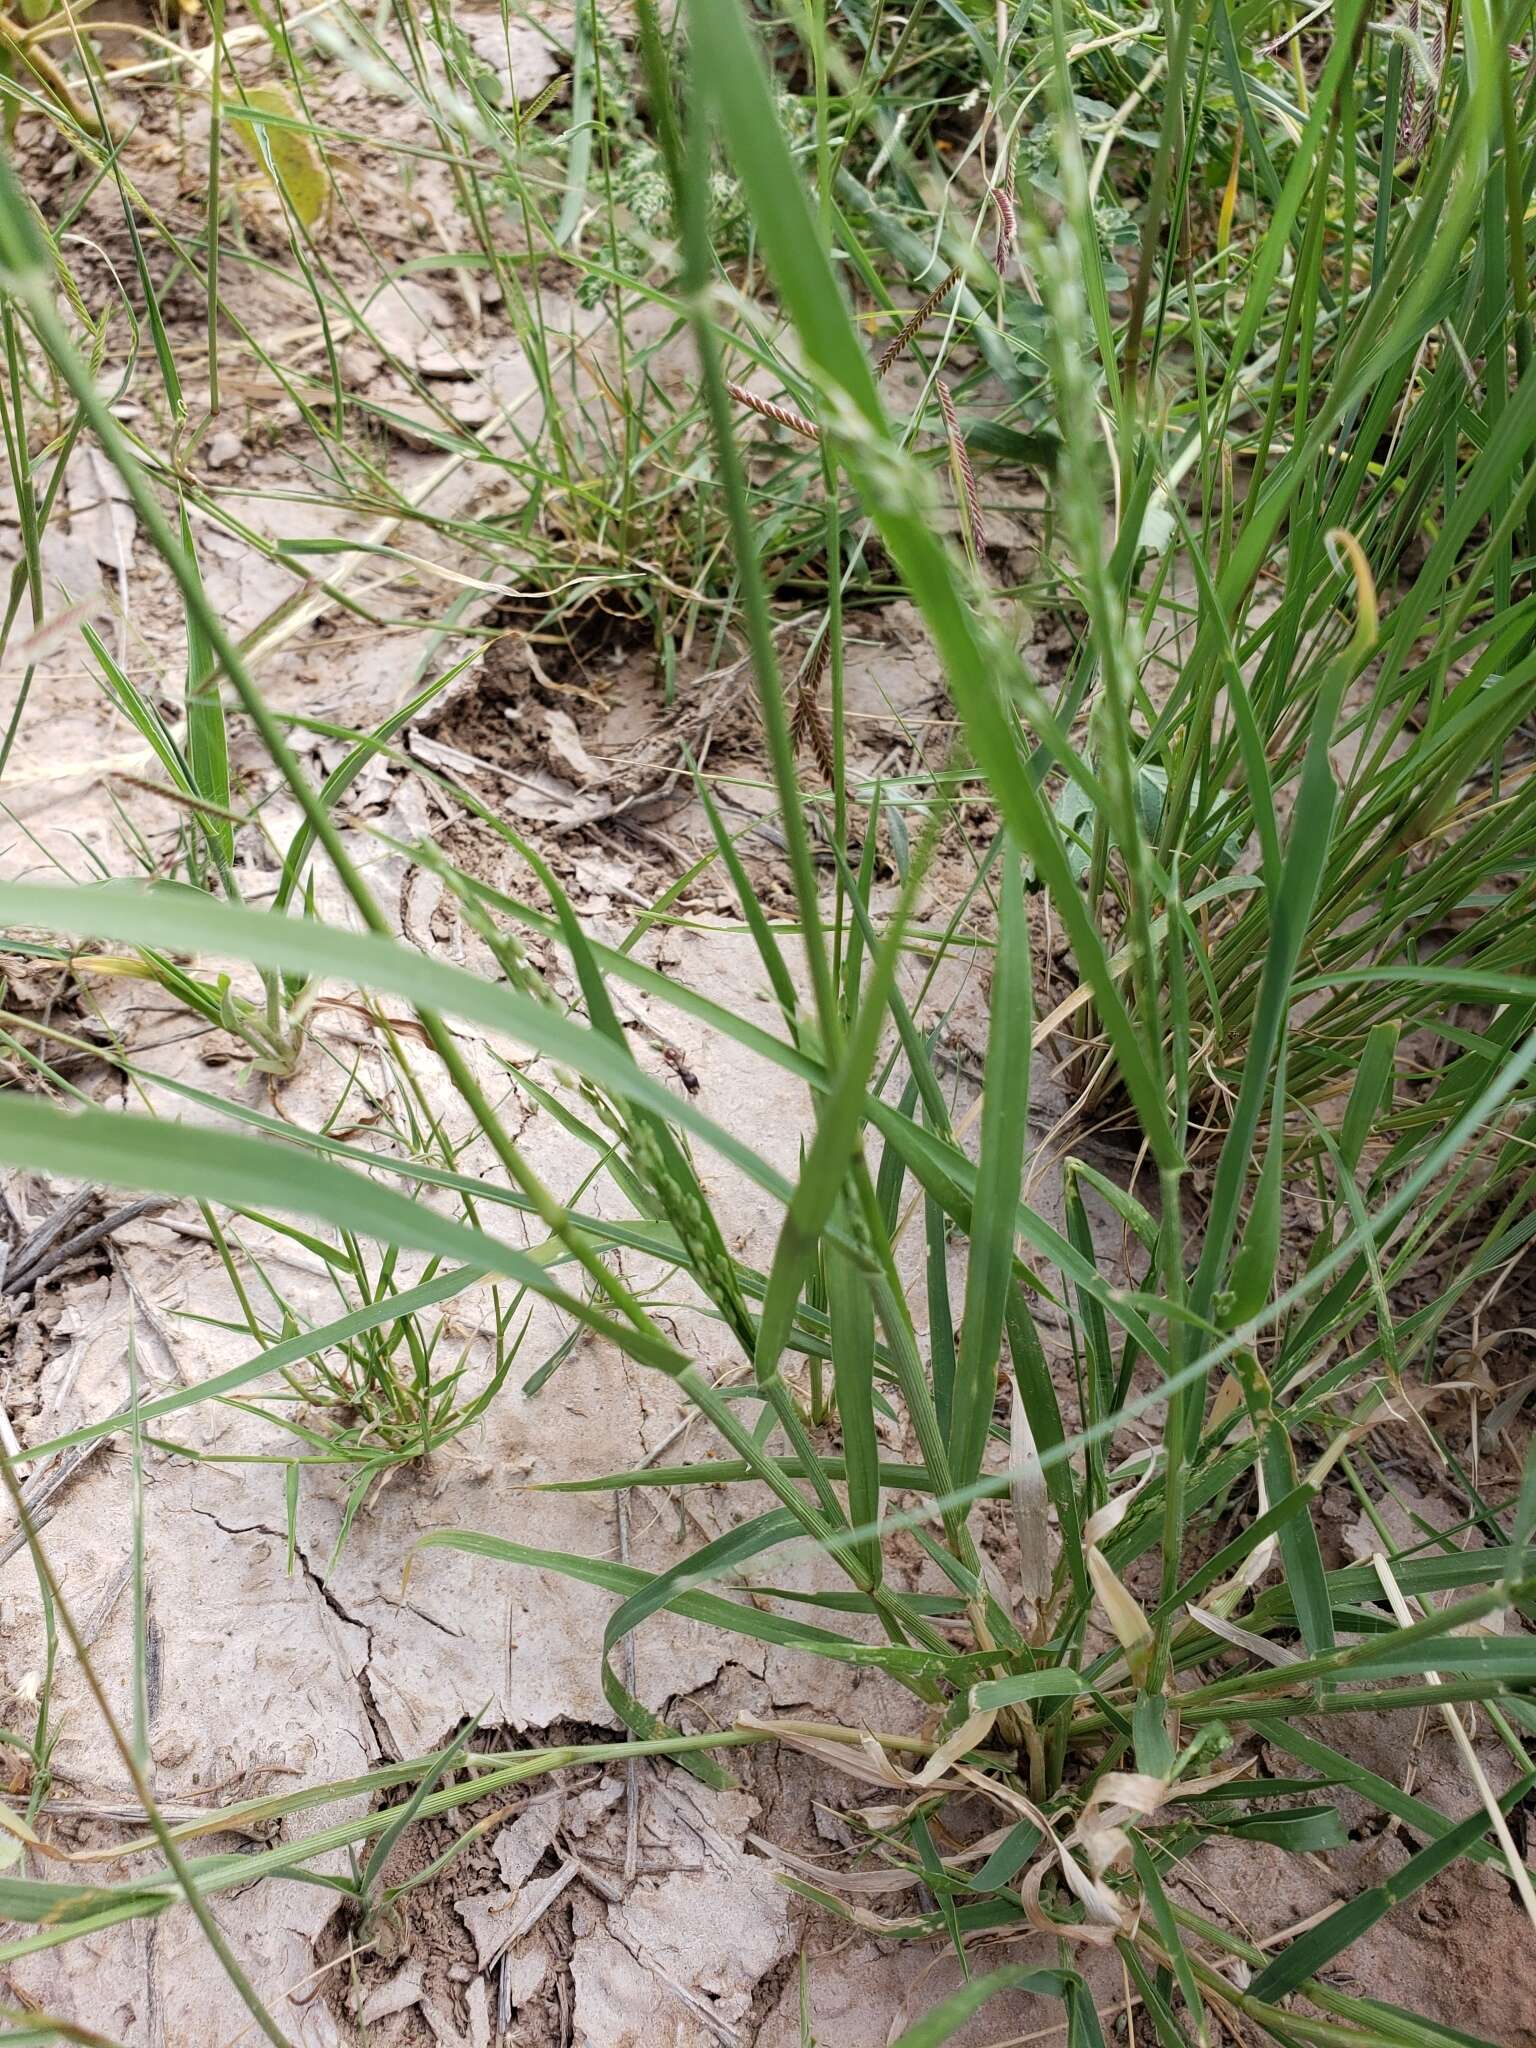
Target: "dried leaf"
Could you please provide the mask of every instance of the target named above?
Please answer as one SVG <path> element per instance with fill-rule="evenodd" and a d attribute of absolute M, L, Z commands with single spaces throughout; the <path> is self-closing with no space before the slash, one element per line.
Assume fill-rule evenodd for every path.
<path fill-rule="evenodd" d="M 1146 1616 L 1139 1604 L 1120 1580 L 1103 1554 L 1096 1546 L 1087 1552 L 1087 1565 L 1095 1592 L 1126 1657 L 1127 1663 L 1138 1684 L 1144 1682 L 1153 1643 L 1153 1634 Z"/>
<path fill-rule="evenodd" d="M 1039 1616 L 1049 1598 L 1053 1579 L 1053 1547 L 1050 1524 L 1048 1488 L 1038 1459 L 1037 1448 L 1017 1384 L 1013 1385 L 1010 1424 L 1009 1477 L 1010 1500 L 1019 1546 L 1020 1573 L 1022 1598 L 1030 1604 L 1032 1618 Z"/>
<path fill-rule="evenodd" d="M 1296 1652 L 1270 1642 L 1265 1638 L 1234 1623 L 1218 1612 L 1190 1603 L 1187 1608 L 1190 1617 L 1205 1630 L 1264 1663 L 1280 1667 L 1303 1661 Z"/>
<path fill-rule="evenodd" d="M 997 1716 L 995 1709 L 971 1713 L 926 1762 L 912 1781 L 917 1786 L 926 1788 L 937 1782 L 961 1756 L 981 1746 L 990 1735 Z"/>
<path fill-rule="evenodd" d="M 846 1895 L 872 1895 L 908 1890 L 924 1882 L 924 1871 L 915 1867 L 906 1869 L 896 1866 L 847 1871 L 834 1869 L 790 1850 L 757 1834 L 749 1833 L 746 1840 L 772 1860 L 825 1890 Z"/>

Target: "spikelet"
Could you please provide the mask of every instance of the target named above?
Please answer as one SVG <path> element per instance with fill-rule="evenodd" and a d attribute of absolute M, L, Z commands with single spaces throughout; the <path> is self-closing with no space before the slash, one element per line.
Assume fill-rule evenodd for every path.
<path fill-rule="evenodd" d="M 975 476 L 960 428 L 952 394 L 946 382 L 940 377 L 936 382 L 936 390 L 948 440 L 950 456 L 960 484 L 970 543 L 974 558 L 980 562 L 988 545 Z"/>
<path fill-rule="evenodd" d="M 961 270 L 957 263 L 908 319 L 883 352 L 876 365 L 876 378 L 881 381 L 936 308 L 960 278 Z"/>
<path fill-rule="evenodd" d="M 834 752 L 819 703 L 820 686 L 830 659 L 831 637 L 830 630 L 822 639 L 811 662 L 800 679 L 791 724 L 791 740 L 796 749 L 808 743 L 827 782 L 834 781 Z"/>
<path fill-rule="evenodd" d="M 728 382 L 726 387 L 732 398 L 754 412 L 783 426 L 793 432 L 813 441 L 820 441 L 820 429 L 814 422 L 790 408 L 765 399 L 736 383 Z"/>

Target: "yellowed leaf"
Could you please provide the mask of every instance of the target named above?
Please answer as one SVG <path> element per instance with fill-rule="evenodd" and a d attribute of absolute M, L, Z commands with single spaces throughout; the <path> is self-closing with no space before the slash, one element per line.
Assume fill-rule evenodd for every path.
<path fill-rule="evenodd" d="M 244 144 L 273 176 L 303 227 L 312 228 L 325 212 L 328 198 L 328 182 L 323 158 L 312 136 L 295 127 L 279 126 L 276 122 L 252 121 L 231 102 L 227 116 Z M 256 87 L 245 90 L 243 104 L 259 113 L 296 121 L 302 118 L 289 92 L 277 87 Z"/>

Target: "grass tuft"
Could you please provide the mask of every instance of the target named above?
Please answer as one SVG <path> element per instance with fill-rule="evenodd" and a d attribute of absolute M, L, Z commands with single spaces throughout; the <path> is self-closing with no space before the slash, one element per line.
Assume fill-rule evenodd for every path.
<path fill-rule="evenodd" d="M 797 1749 L 862 1786 L 852 1870 L 783 1850 L 789 1889 L 884 1942 L 949 1944 L 966 1978 L 900 2038 L 935 2048 L 1006 1991 L 1057 2000 L 1072 2048 L 1102 2042 L 1092 1965 L 1113 1957 L 1150 2040 L 1414 2048 L 1475 2038 L 1340 1986 L 1338 1963 L 1398 1906 L 1465 1859 L 1497 1872 L 1536 1928 L 1520 1812 L 1536 1780 L 1536 1480 L 1525 1376 L 1489 1376 L 1502 1333 L 1521 1341 L 1535 1222 L 1536 383 L 1528 255 L 1536 118 L 1531 11 L 1471 0 L 1430 23 L 1335 10 L 803 6 L 637 0 L 634 37 L 582 4 L 527 91 L 436 4 L 390 0 L 375 12 L 185 11 L 124 68 L 89 22 L 27 7 L 0 26 L 0 423 L 19 540 L 0 636 L 9 663 L 0 791 L 41 754 L 59 634 L 138 751 L 92 871 L 0 880 L 8 955 L 59 970 L 99 1030 L 3 1012 L 0 1162 L 194 1203 L 237 1311 L 244 1362 L 118 1414 L 5 1459 L 45 1609 L 93 1669 L 19 1489 L 20 1465 L 116 1433 L 164 1455 L 205 1456 L 161 1428 L 205 1403 L 235 1403 L 285 1477 L 291 1547 L 302 1486 L 339 1471 L 347 1542 L 391 1477 L 466 1435 L 520 1382 L 537 1399 L 581 1343 L 663 1377 L 711 1445 L 611 1472 L 534 1472 L 551 1491 L 720 1488 L 725 1528 L 656 1570 L 615 1558 L 436 1526 L 418 1544 L 597 1586 L 616 1602 L 594 1659 L 626 1740 L 518 1755 L 477 1750 L 478 1719 L 433 1756 L 170 1822 L 145 1773 L 143 1523 L 136 1524 L 134 1730 L 89 1680 L 148 1824 L 131 1876 L 65 1877 L 50 1815 L 52 1659 L 10 1803 L 0 1963 L 185 1905 L 265 2036 L 285 2040 L 280 1991 L 241 1968 L 208 1901 L 288 1876 L 337 1889 L 364 1943 L 394 1910 L 389 1853 L 407 1829 L 573 1763 L 667 1757 L 718 1787 L 755 1746 Z M 618 943 L 573 889 L 565 821 L 487 802 L 472 755 L 411 737 L 515 639 L 551 717 L 611 698 L 611 652 L 658 689 L 664 773 L 699 834 Z M 635 1680 L 634 1636 L 661 1613 L 888 1681 L 900 1727 L 765 1720 L 683 1735 Z M 1338 1851 L 1359 1802 L 1408 1844 L 1395 1874 L 1262 1944 L 1195 1902 L 1203 1847 Z M 176 623 L 172 664 L 139 642 L 125 570 L 113 632 L 58 602 L 50 548 L 86 452 L 135 517 Z M 330 1111 L 288 1118 L 155 1071 L 111 1005 L 126 980 L 231 1041 L 244 1071 L 329 1085 Z M 892 599 L 943 675 L 937 734 L 874 759 L 849 692 L 850 656 Z M 744 1069 L 801 1091 L 799 1169 L 785 1172 L 753 1113 L 636 1054 L 635 1007 L 676 1010 Z M 269 664 L 321 627 L 366 634 L 396 686 L 369 723 L 269 686 Z M 760 1011 L 646 963 L 641 938 L 691 924 L 706 881 L 755 961 Z M 1478 1796 L 1389 1782 L 1355 1754 L 1353 1717 L 1435 1711 Z M 198 451 L 259 394 L 280 411 L 281 481 L 236 494 Z M 467 941 L 454 960 L 419 942 L 379 885 L 391 860 L 432 879 Z M 1383 1510 L 1405 1443 L 1432 1468 L 1451 1526 L 1403 1531 Z M 234 542 L 287 592 L 252 624 L 213 594 L 211 563 Z M 197 207 L 167 199 L 129 119 L 168 106 Z M 204 1832 L 335 1808 L 323 1827 L 231 1857 L 195 1851 Z M 712 757 L 719 682 L 751 675 L 750 769 Z M 407 261 L 380 244 L 380 168 L 440 235 Z M 950 991 L 979 967 L 986 998 L 977 1071 L 954 1073 Z M 361 1019 L 382 1084 L 321 1045 L 324 1005 Z M 385 769 L 422 801 L 382 823 L 353 801 Z M 282 1274 L 291 1255 L 323 1271 L 336 1313 L 317 1321 Z M 754 1257 L 727 1188 L 745 1179 L 774 1214 Z M 1369 1556 L 1346 1562 L 1321 1508 L 1358 1506 Z M 465 329 L 411 331 L 420 276 Z M 489 321 L 525 381 L 498 384 L 473 344 Z M 1035 1937 L 1056 1964 L 990 1967 L 997 1943 Z M 553 1132 L 583 1163 L 557 1186 L 540 1145 Z M 8 2039 L 98 2038 L 39 2015 Z M 104 1070 L 135 1106 L 94 1100 Z"/>

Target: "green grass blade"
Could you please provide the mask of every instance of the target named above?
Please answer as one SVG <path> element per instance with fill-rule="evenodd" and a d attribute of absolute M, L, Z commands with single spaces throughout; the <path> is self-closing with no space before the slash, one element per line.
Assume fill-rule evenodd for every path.
<path fill-rule="evenodd" d="M 1489 1829 L 1488 1814 L 1479 1806 L 1466 1819 L 1417 1853 L 1389 1879 L 1356 1895 L 1281 1951 L 1250 1985 L 1250 1997 L 1270 2004 L 1293 1991 L 1323 1969 L 1395 1907 L 1452 1864 Z M 1536 1782 L 1536 1772 L 1526 1772 L 1499 1801 L 1500 1810 L 1507 1815 Z"/>
<path fill-rule="evenodd" d="M 1020 864 L 1016 848 L 1005 842 L 999 867 L 1000 914 L 984 1084 L 981 1144 L 967 1268 L 964 1314 L 957 1358 L 949 1452 L 952 1479 L 957 1486 L 969 1485 L 980 1472 L 998 1389 L 998 1364 L 1013 1270 L 1015 1217 L 1027 1138 L 1033 1018 L 1032 967 Z"/>
<path fill-rule="evenodd" d="M 551 1281 L 543 1264 L 525 1253 L 338 1165 L 237 1133 L 217 1133 L 143 1117 L 88 1109 L 68 1113 L 11 1093 L 0 1098 L 0 1159 L 10 1165 L 60 1174 L 90 1183 L 267 1208 L 313 1217 L 391 1244 L 409 1246 L 513 1279 L 643 1363 L 672 1375 L 687 1368 L 687 1361 L 673 1346 L 613 1321 Z"/>

